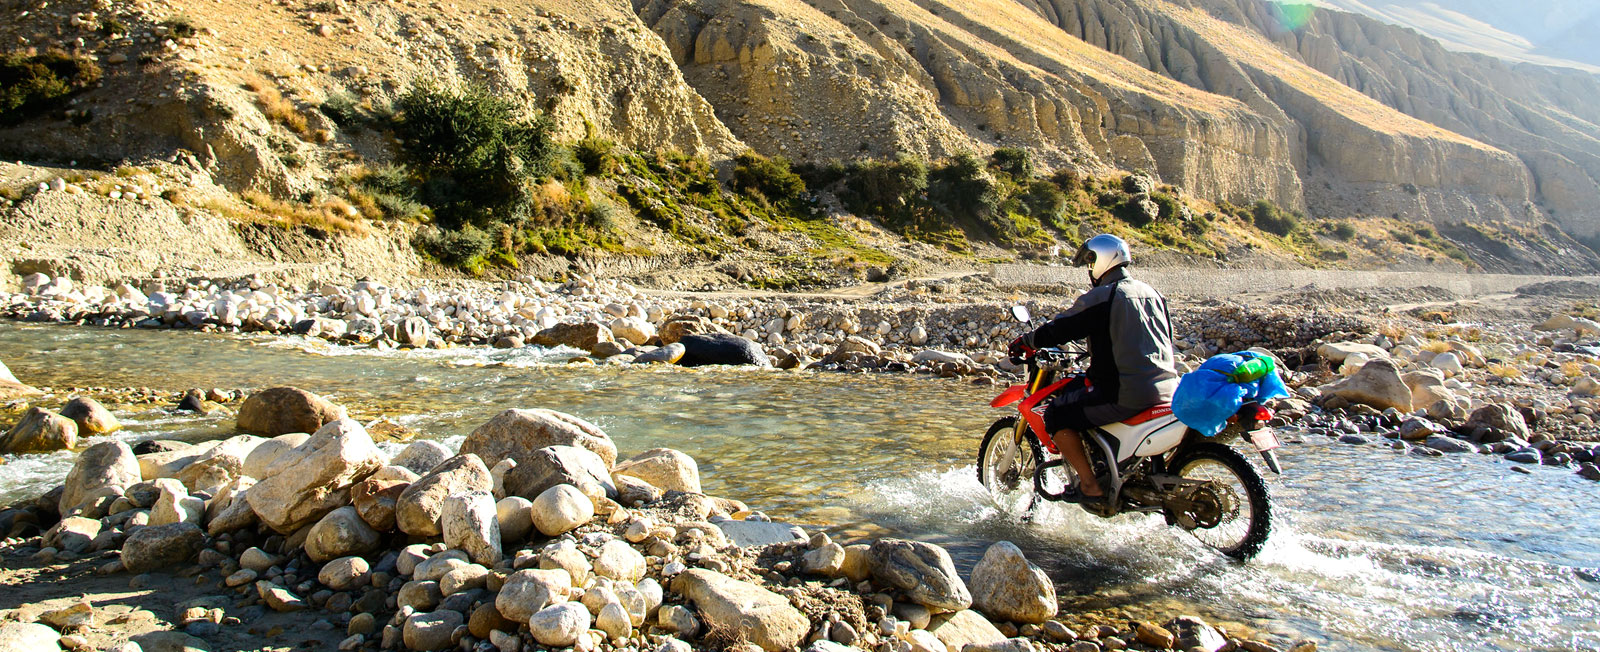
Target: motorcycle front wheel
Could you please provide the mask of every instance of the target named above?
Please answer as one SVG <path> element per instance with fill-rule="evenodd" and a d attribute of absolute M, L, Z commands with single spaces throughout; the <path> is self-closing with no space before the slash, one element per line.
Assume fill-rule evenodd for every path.
<path fill-rule="evenodd" d="M 1017 417 L 1007 417 L 998 420 L 990 427 L 982 440 L 978 454 L 977 467 L 978 479 L 999 505 L 1008 508 L 1019 507 L 1023 499 L 1033 494 L 1033 475 L 1042 456 L 1040 445 L 1030 432 L 1024 431 L 1019 438 L 1016 428 Z"/>
<path fill-rule="evenodd" d="M 1183 526 L 1201 542 L 1233 558 L 1247 561 L 1260 553 L 1270 533 L 1272 505 L 1264 480 L 1251 462 L 1233 448 L 1214 442 L 1201 442 L 1172 464 L 1171 469 L 1183 478 L 1206 482 L 1194 495 L 1195 507 L 1182 515 L 1193 522 Z"/>

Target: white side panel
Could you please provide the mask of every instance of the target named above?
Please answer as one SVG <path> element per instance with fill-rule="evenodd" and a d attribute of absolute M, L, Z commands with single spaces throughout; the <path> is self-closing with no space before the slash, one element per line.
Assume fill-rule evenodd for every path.
<path fill-rule="evenodd" d="M 1176 447 L 1182 440 L 1187 430 L 1187 426 L 1174 417 L 1144 439 L 1134 451 L 1134 456 L 1145 457 L 1162 454 Z"/>

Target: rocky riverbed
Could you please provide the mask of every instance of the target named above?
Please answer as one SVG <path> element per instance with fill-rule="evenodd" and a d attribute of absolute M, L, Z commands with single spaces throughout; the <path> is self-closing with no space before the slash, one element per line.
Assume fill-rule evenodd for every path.
<path fill-rule="evenodd" d="M 388 455 L 344 408 L 303 390 L 279 386 L 236 399 L 236 436 L 203 443 L 102 441 L 80 452 L 61 486 L 0 513 L 0 552 L 8 560 L 0 580 L 24 599 L 0 621 L 0 650 L 276 649 L 288 641 L 323 649 L 498 650 L 867 650 L 918 651 L 1163 649 L 1264 650 L 1287 648 L 1181 615 L 1160 623 L 1063 612 L 1051 579 L 1010 542 L 995 542 L 964 578 L 941 546 L 902 539 L 844 540 L 773 521 L 738 500 L 703 494 L 698 462 L 680 451 L 658 447 L 622 460 L 608 434 L 578 416 L 540 409 L 507 409 L 479 426 L 455 448 L 422 439 Z M 92 398 L 78 397 L 57 409 L 28 412 L 57 431 L 115 432 L 118 418 Z M 156 586 L 171 603 L 130 605 L 125 597 Z M 1300 642 L 1288 647 L 1305 652 L 1316 644 Z"/>

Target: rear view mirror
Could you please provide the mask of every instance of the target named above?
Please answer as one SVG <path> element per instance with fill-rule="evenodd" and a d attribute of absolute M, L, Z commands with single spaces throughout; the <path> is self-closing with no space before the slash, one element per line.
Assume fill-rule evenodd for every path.
<path fill-rule="evenodd" d="M 1011 312 L 1015 320 L 1019 322 L 1026 323 L 1031 321 L 1031 314 L 1027 307 L 1019 304 L 1012 307 Z"/>

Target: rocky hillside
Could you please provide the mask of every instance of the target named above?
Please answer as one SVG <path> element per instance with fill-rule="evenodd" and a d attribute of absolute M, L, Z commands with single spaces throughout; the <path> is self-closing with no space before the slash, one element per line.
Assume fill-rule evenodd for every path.
<path fill-rule="evenodd" d="M 1434 223 L 1442 232 L 1467 222 L 1533 229 L 1552 220 L 1578 238 L 1600 237 L 1600 110 L 1582 100 L 1600 95 L 1600 81 L 1582 72 L 1523 66 L 1445 50 L 1432 40 L 1366 18 L 1329 11 L 1302 14 L 1262 0 L 760 0 L 646 0 L 575 3 L 568 0 L 495 0 L 465 4 L 328 0 L 243 3 L 0 0 L 11 22 L 0 26 L 0 39 L 36 50 L 61 49 L 96 59 L 104 75 L 61 106 L 8 118 L 0 133 L 4 157 L 101 163 L 171 157 L 182 149 L 222 187 L 297 200 L 325 190 L 342 163 L 392 159 L 393 139 L 361 124 L 418 83 L 480 83 L 552 118 L 561 139 L 596 135 L 642 151 L 670 148 L 725 161 L 745 149 L 812 162 L 912 154 L 934 158 L 1011 146 L 1028 148 L 1044 165 L 1103 175 L 1142 169 L 1196 197 L 1245 205 L 1261 198 L 1327 218 L 1377 217 Z"/>

